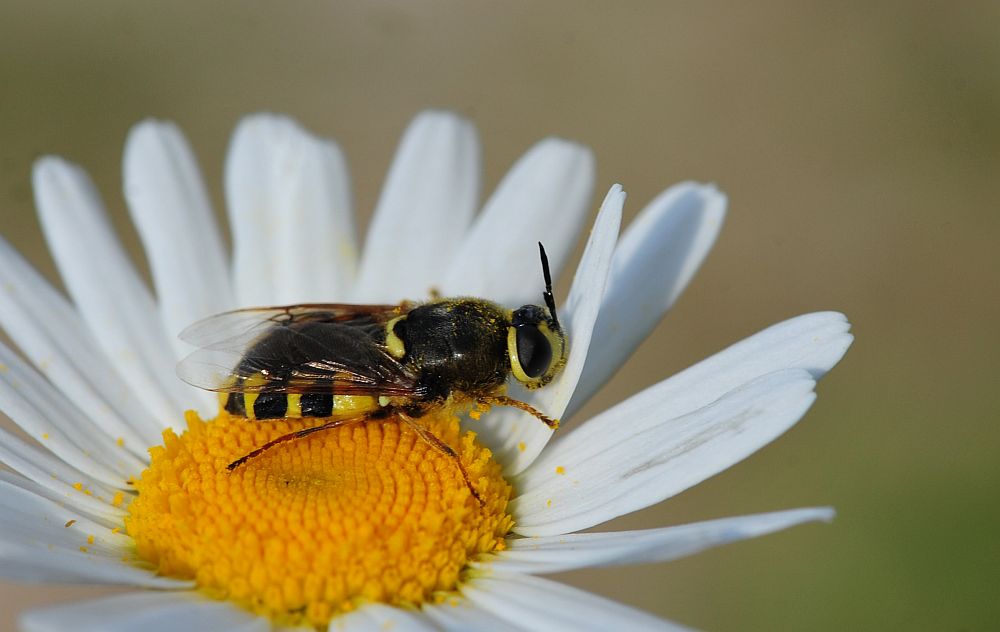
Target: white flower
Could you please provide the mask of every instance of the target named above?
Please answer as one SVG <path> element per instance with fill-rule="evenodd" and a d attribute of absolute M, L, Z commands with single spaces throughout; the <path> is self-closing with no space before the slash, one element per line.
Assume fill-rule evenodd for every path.
<path fill-rule="evenodd" d="M 25 581 L 103 583 L 155 590 L 33 611 L 21 619 L 27 630 L 266 630 L 273 622 L 192 590 L 192 582 L 174 580 L 122 559 L 133 544 L 121 531 L 130 486 L 148 464 L 147 447 L 160 444 L 163 428 L 180 426 L 184 409 L 195 406 L 214 415 L 215 399 L 176 380 L 173 366 L 187 351 L 175 333 L 201 317 L 240 306 L 320 301 L 373 302 L 426 297 L 432 287 L 447 295 L 475 295 L 514 305 L 539 301 L 540 278 L 534 242 L 545 243 L 555 275 L 564 268 L 588 214 L 594 162 L 586 148 L 554 138 L 540 142 L 517 162 L 479 213 L 479 144 L 472 124 L 450 113 L 429 112 L 419 115 L 404 135 L 362 250 L 357 247 L 346 164 L 336 144 L 313 137 L 285 118 L 269 115 L 250 116 L 237 128 L 226 167 L 225 190 L 234 243 L 230 263 L 192 153 L 174 125 L 145 121 L 130 134 L 125 151 L 125 195 L 152 271 L 155 294 L 149 291 L 113 233 L 96 190 L 82 170 L 58 158 L 44 158 L 35 166 L 34 183 L 43 230 L 72 301 L 67 300 L 0 240 L 0 324 L 31 362 L 0 345 L 0 408 L 42 447 L 0 430 L 0 460 L 17 473 L 0 472 L 0 577 Z M 619 239 L 624 192 L 616 184 L 604 200 L 561 313 L 572 345 L 566 369 L 551 386 L 519 396 L 570 426 L 543 452 L 552 431 L 513 410 L 494 410 L 474 427 L 494 451 L 516 489 L 509 510 L 516 522 L 503 550 L 475 560 L 448 602 L 408 610 L 372 603 L 332 620 L 330 629 L 451 630 L 486 629 L 549 630 L 672 629 L 679 626 L 588 593 L 532 575 L 578 568 L 670 560 L 730 542 L 833 516 L 829 508 L 799 509 L 642 531 L 574 533 L 671 497 L 745 458 L 792 426 L 815 400 L 814 383 L 841 358 L 852 340 L 844 316 L 834 313 L 808 314 L 773 326 L 581 423 L 572 415 L 625 361 L 684 289 L 713 243 L 725 214 L 725 197 L 712 187 L 687 182 L 668 189 L 649 204 Z"/>

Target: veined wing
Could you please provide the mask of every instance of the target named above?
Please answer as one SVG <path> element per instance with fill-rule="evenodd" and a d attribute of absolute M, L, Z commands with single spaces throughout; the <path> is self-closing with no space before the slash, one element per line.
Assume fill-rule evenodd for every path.
<path fill-rule="evenodd" d="M 390 305 L 312 304 L 238 309 L 211 316 L 194 323 L 180 333 L 180 339 L 198 348 L 214 348 L 220 345 L 231 347 L 235 339 L 251 341 L 276 324 L 290 325 L 307 322 L 330 322 L 354 326 L 381 325 L 395 317 L 410 311 L 416 304 L 404 302 L 400 304 Z"/>
<path fill-rule="evenodd" d="M 183 360 L 178 367 L 178 374 L 184 381 L 201 388 L 218 392 L 295 393 L 324 393 L 421 397 L 423 393 L 414 376 L 384 348 L 384 323 L 409 311 L 408 305 L 331 305 L 323 304 L 241 310 L 213 316 L 186 329 L 181 338 L 202 347 Z"/>

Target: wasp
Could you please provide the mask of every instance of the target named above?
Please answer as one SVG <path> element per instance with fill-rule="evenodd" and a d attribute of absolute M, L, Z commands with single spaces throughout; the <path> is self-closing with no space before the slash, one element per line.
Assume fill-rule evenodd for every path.
<path fill-rule="evenodd" d="M 207 318 L 185 329 L 180 338 L 200 348 L 182 361 L 177 372 L 183 380 L 199 388 L 219 392 L 226 412 L 252 420 L 284 418 L 319 418 L 323 422 L 273 439 L 227 465 L 230 471 L 285 442 L 349 424 L 392 418 L 403 420 L 424 442 L 455 461 L 474 497 L 479 498 L 455 450 L 420 424 L 420 417 L 443 408 L 457 411 L 496 405 L 517 407 L 555 429 L 559 423 L 526 403 L 504 395 L 510 375 L 529 390 L 545 386 L 562 370 L 567 358 L 567 338 L 557 316 L 548 261 L 542 243 L 538 243 L 544 281 L 544 307 L 531 304 L 512 310 L 481 298 L 453 298 L 385 305 L 311 304 L 235 310 Z"/>

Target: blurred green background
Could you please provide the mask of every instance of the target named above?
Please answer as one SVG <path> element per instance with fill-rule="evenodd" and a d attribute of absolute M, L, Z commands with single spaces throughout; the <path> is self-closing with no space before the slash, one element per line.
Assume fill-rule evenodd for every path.
<path fill-rule="evenodd" d="M 1000 627 L 1000 408 L 997 401 L 1000 301 L 997 249 L 1000 239 L 1000 3 L 846 2 L 683 3 L 227 2 L 177 4 L 5 0 L 0 9 L 0 232 L 55 280 L 33 210 L 30 174 L 32 160 L 45 153 L 62 154 L 90 170 L 133 254 L 140 253 L 121 198 L 120 151 L 130 124 L 149 116 L 173 119 L 188 133 L 221 211 L 221 170 L 229 133 L 241 115 L 263 109 L 291 114 L 316 133 L 337 138 L 350 159 L 357 204 L 366 222 L 400 134 L 414 113 L 425 107 L 451 108 L 475 120 L 483 140 L 487 193 L 517 156 L 540 137 L 555 134 L 592 146 L 599 164 L 595 205 L 613 181 L 626 186 L 628 219 L 665 186 L 685 178 L 716 182 L 730 197 L 730 214 L 715 250 L 683 299 L 629 364 L 587 409 L 592 413 L 774 322 L 808 311 L 836 308 L 852 319 L 857 340 L 843 363 L 820 384 L 818 404 L 797 427 L 753 458 L 666 503 L 610 523 L 612 528 L 636 528 L 807 505 L 833 504 L 840 514 L 832 525 L 811 525 L 672 563 L 566 574 L 561 579 L 695 627 L 712 630 L 991 630 Z M 10 628 L 22 608 L 101 594 L 104 590 L 0 584 L 0 629 Z"/>

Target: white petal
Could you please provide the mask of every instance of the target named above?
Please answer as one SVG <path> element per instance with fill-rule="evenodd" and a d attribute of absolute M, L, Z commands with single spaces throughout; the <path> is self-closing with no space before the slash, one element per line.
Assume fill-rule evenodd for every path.
<path fill-rule="evenodd" d="M 89 553 L 51 549 L 47 546 L 4 542 L 0 539 L 0 578 L 26 582 L 104 584 L 175 590 L 193 587 L 193 583 L 156 576 L 152 571 L 129 565 L 121 561 Z"/>
<path fill-rule="evenodd" d="M 736 541 L 758 537 L 808 522 L 833 520 L 834 512 L 831 508 L 805 508 L 761 514 L 733 517 L 657 529 L 599 533 L 579 533 L 508 540 L 508 548 L 475 564 L 479 568 L 506 573 L 546 574 L 582 568 L 661 562 L 673 560 Z"/>
<path fill-rule="evenodd" d="M 501 182 L 458 249 L 440 288 L 445 296 L 472 295 L 490 299 L 511 306 L 527 302 L 539 303 L 542 281 L 535 243 L 540 241 L 545 245 L 551 265 L 553 278 L 557 278 L 572 253 L 585 222 L 593 187 L 594 159 L 588 148 L 563 140 L 551 138 L 537 143 L 511 169 Z"/>
<path fill-rule="evenodd" d="M 491 577 L 481 577 L 461 586 L 461 592 L 477 605 L 523 629 L 542 631 L 571 630 L 575 632 L 621 630 L 636 632 L 648 630 L 665 631 L 686 630 L 683 627 L 602 597 L 551 581 L 526 575 L 499 575 Z"/>
<path fill-rule="evenodd" d="M 268 620 L 253 615 L 226 602 L 212 600 L 193 592 L 148 592 L 117 595 L 101 599 L 61 605 L 30 611 L 22 616 L 19 622 L 23 632 L 62 632 L 69 630 L 76 632 L 172 632 L 179 630 L 186 632 L 265 632 L 271 629 Z"/>
<path fill-rule="evenodd" d="M 5 543 L 47 547 L 52 550 L 78 551 L 81 546 L 86 547 L 89 553 L 106 557 L 116 562 L 129 553 L 134 544 L 132 539 L 90 519 L 73 510 L 32 492 L 8 479 L 11 473 L 1 472 L 4 476 L 0 479 L 0 541 Z M 64 526 L 72 520 L 71 527 Z"/>
<path fill-rule="evenodd" d="M 422 612 L 436 623 L 444 632 L 466 632 L 472 630 L 479 632 L 508 632 L 526 630 L 510 621 L 502 619 L 462 598 L 449 598 L 443 603 L 435 605 L 426 605 L 422 607 Z"/>
<path fill-rule="evenodd" d="M 35 165 L 33 182 L 40 219 L 54 259 L 68 290 L 88 327 L 116 370 L 140 397 L 164 427 L 179 420 L 181 413 L 191 400 L 186 387 L 174 377 L 174 353 L 163 328 L 157 325 L 160 319 L 153 300 L 113 232 L 98 195 L 83 170 L 59 159 L 50 157 L 39 160 Z"/>
<path fill-rule="evenodd" d="M 120 524 L 126 514 L 123 510 L 113 506 L 109 502 L 114 499 L 115 490 L 108 488 L 56 458 L 24 442 L 15 436 L 0 428 L 0 463 L 4 464 L 47 491 L 46 496 L 70 505 L 83 512 L 106 521 Z"/>
<path fill-rule="evenodd" d="M 565 415 L 568 419 L 611 377 L 650 333 L 687 285 L 715 242 L 726 213 L 726 196 L 712 186 L 684 183 L 668 188 L 644 208 L 624 233 L 616 249 L 607 291 L 603 301 L 586 367 Z"/>
<path fill-rule="evenodd" d="M 225 185 L 234 244 L 233 263 L 237 297 L 240 307 L 345 300 L 354 282 L 357 264 L 357 241 L 347 163 L 336 142 L 314 136 L 286 116 L 259 114 L 244 118 L 235 131 L 226 162 Z"/>
<path fill-rule="evenodd" d="M 539 410 L 553 418 L 560 418 L 573 393 L 584 366 L 591 340 L 591 334 L 605 290 L 620 225 L 625 194 L 619 185 L 614 185 L 605 198 L 575 276 L 565 307 L 558 314 L 567 333 L 569 353 L 566 365 L 558 377 L 546 387 L 530 393 L 522 389 L 510 392 L 513 397 L 526 401 Z M 498 460 L 505 464 L 505 472 L 509 475 L 518 474 L 536 458 L 551 436 L 553 431 L 546 425 L 517 409 L 500 408 L 483 417 L 483 424 L 474 428 L 482 432 L 483 440 L 497 455 Z"/>
<path fill-rule="evenodd" d="M 327 629 L 331 632 L 383 632 L 391 630 L 393 632 L 432 632 L 440 630 L 434 623 L 418 611 L 405 610 L 382 604 L 370 603 L 355 611 L 332 619 Z"/>
<path fill-rule="evenodd" d="M 126 140 L 123 171 L 124 192 L 132 218 L 146 251 L 164 324 L 180 357 L 188 351 L 175 336 L 194 321 L 233 307 L 232 293 L 223 243 L 194 154 L 180 130 L 171 122 L 148 120 L 133 127 Z"/>
<path fill-rule="evenodd" d="M 120 438 L 133 454 L 143 455 L 147 446 L 158 443 L 162 429 L 109 364 L 71 305 L 4 240 L 0 237 L 0 325 L 39 370 L 114 440 Z"/>
<path fill-rule="evenodd" d="M 99 429 L 68 400 L 18 356 L 4 345 L 0 345 L 0 409 L 27 433 L 67 463 L 109 486 L 120 486 L 127 477 L 140 474 L 145 465 L 132 454 L 117 445 L 113 439 Z"/>
<path fill-rule="evenodd" d="M 770 327 L 629 398 L 629 424 L 614 424 L 610 427 L 586 423 L 567 433 L 557 435 L 555 443 L 560 444 L 565 441 L 578 447 L 590 443 L 593 452 L 601 452 L 602 446 L 642 431 L 667 419 L 681 416 L 711 403 L 733 389 L 761 376 L 784 369 L 796 368 L 805 370 L 818 380 L 842 358 L 854 338 L 848 333 L 850 326 L 844 315 L 834 312 L 819 312 L 796 317 Z"/>
<path fill-rule="evenodd" d="M 481 167 L 480 148 L 475 128 L 469 121 L 450 112 L 426 111 L 417 116 L 404 134 L 368 230 L 354 301 L 362 303 L 397 302 L 403 299 L 423 300 L 427 298 L 432 287 L 437 287 L 453 257 L 456 246 L 464 237 L 478 203 Z"/>
<path fill-rule="evenodd" d="M 742 460 L 782 434 L 802 417 L 815 399 L 813 377 L 802 369 L 791 369 L 770 374 L 732 391 L 708 406 L 681 417 L 664 416 L 667 407 L 639 410 L 630 399 L 587 422 L 589 426 L 602 426 L 609 429 L 598 447 L 566 441 L 545 452 L 517 481 L 517 488 L 528 491 L 513 500 L 509 509 L 516 519 L 515 532 L 530 536 L 554 535 L 581 530 L 661 501 L 692 486 Z M 634 425 L 648 428 L 618 441 L 612 440 L 613 428 Z M 641 417 L 652 414 L 656 423 Z"/>

